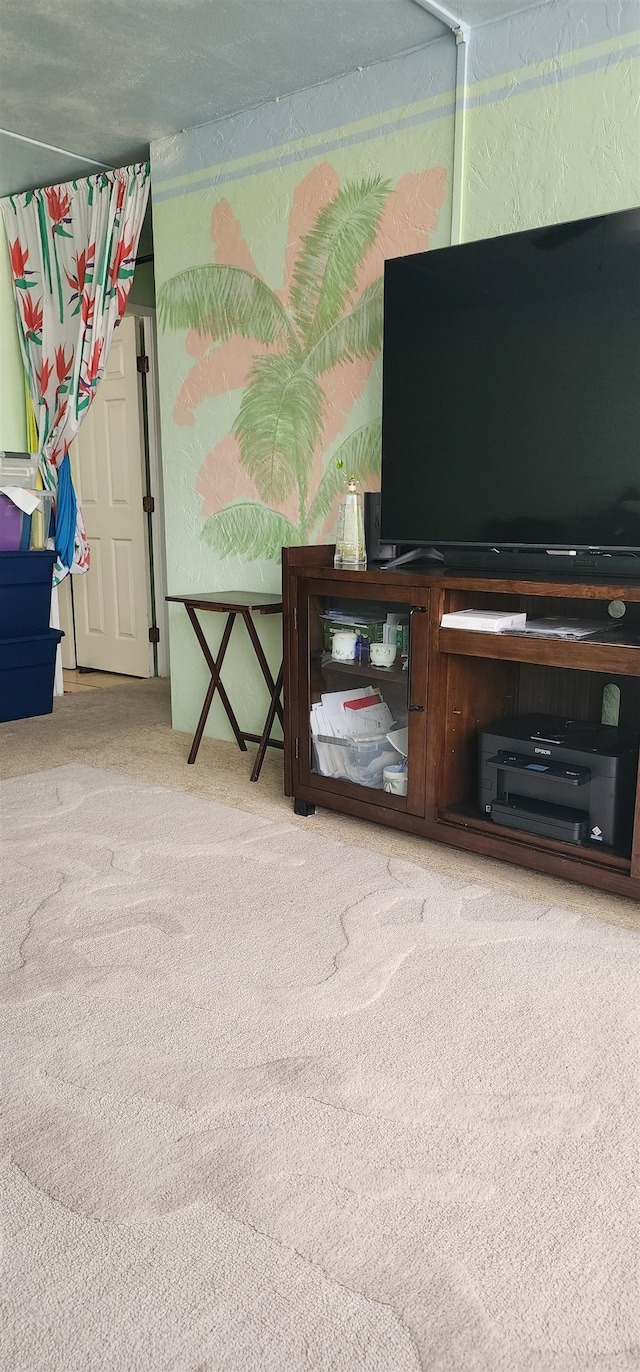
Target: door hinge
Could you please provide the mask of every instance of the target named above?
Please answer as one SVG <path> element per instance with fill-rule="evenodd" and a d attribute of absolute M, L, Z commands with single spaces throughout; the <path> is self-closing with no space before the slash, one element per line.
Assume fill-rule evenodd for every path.
<path fill-rule="evenodd" d="M 149 356 L 147 355 L 141 355 L 137 357 L 137 371 L 143 374 L 148 374 L 150 369 Z"/>
<path fill-rule="evenodd" d="M 142 502 L 143 511 L 149 514 L 155 513 L 155 501 L 153 496 L 144 494 Z"/>
<path fill-rule="evenodd" d="M 295 739 L 295 758 L 299 760 L 300 754 L 300 742 L 297 736 Z"/>
<path fill-rule="evenodd" d="M 149 629 L 149 641 L 151 644 L 155 644 L 159 643 L 160 639 L 160 632 L 158 626 L 151 626 Z"/>

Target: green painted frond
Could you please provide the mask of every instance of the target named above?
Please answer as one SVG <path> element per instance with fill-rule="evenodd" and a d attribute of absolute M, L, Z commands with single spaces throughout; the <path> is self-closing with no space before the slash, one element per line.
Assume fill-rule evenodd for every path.
<path fill-rule="evenodd" d="M 285 310 L 277 297 L 262 280 L 244 269 L 220 264 L 212 264 L 183 271 L 170 279 L 159 289 L 158 302 L 161 325 L 166 329 L 194 329 L 203 334 L 210 334 L 215 341 L 228 339 L 236 335 L 258 339 L 265 344 L 288 344 L 293 338 L 293 331 Z"/>
<path fill-rule="evenodd" d="M 279 512 L 253 501 L 239 501 L 226 506 L 218 513 L 209 517 L 203 526 L 201 538 L 222 557 L 241 555 L 251 562 L 262 556 L 271 561 L 279 561 L 282 547 L 300 543 L 298 529 Z"/>
<path fill-rule="evenodd" d="M 361 482 L 379 474 L 381 459 L 381 421 L 377 420 L 357 430 L 344 441 L 327 466 L 309 511 L 307 524 L 310 531 L 327 518 L 337 495 L 344 490 L 347 478 L 352 476 Z M 336 466 L 340 460 L 342 467 Z"/>
<path fill-rule="evenodd" d="M 252 476 L 259 494 L 263 500 L 282 501 L 295 487 L 306 486 L 311 468 L 313 452 L 321 432 L 321 411 L 323 396 L 316 379 L 301 366 L 299 356 L 288 354 L 256 357 L 242 400 L 234 431 L 240 446 L 243 464 Z"/>
<path fill-rule="evenodd" d="M 291 296 L 296 321 L 309 347 L 338 319 L 355 284 L 358 270 L 375 238 L 383 208 L 392 185 L 378 176 L 345 184 L 332 201 L 320 211 L 313 229 L 302 239 L 302 248 L 294 273 Z"/>
<path fill-rule="evenodd" d="M 364 358 L 371 359 L 377 356 L 382 346 L 383 324 L 383 279 L 379 279 L 366 289 L 352 310 L 327 329 L 307 354 L 306 367 L 316 375 L 320 375 L 344 361 Z"/>

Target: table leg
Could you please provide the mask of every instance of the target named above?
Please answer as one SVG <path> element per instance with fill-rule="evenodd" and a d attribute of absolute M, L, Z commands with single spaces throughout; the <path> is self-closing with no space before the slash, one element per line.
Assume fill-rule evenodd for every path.
<path fill-rule="evenodd" d="M 211 680 L 208 687 L 188 758 L 188 763 L 193 764 L 196 759 L 208 715 L 216 690 L 219 694 L 239 747 L 242 751 L 246 751 L 246 744 L 225 690 L 220 678 L 220 673 L 235 619 L 235 612 L 229 613 L 217 657 L 214 661 L 205 636 L 193 606 L 186 605 L 186 609 L 202 651 L 211 673 Z"/>
<path fill-rule="evenodd" d="M 274 700 L 275 685 L 258 635 L 250 612 L 243 612 L 243 617 L 265 680 L 267 685 L 272 704 Z M 284 729 L 284 716 L 282 707 L 278 694 L 275 698 L 275 712 L 278 716 L 280 724 Z"/>
<path fill-rule="evenodd" d="M 270 705 L 260 742 L 256 755 L 250 778 L 252 782 L 257 781 L 260 774 L 274 721 L 278 704 L 280 703 L 280 696 L 283 684 L 283 664 L 281 664 L 272 694 Z"/>

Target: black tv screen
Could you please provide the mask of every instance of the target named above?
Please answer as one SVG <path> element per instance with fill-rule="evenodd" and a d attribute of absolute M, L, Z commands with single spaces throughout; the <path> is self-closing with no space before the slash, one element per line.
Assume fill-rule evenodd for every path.
<path fill-rule="evenodd" d="M 381 531 L 384 540 L 396 544 L 622 550 L 640 550 L 640 209 L 389 260 L 385 266 Z"/>

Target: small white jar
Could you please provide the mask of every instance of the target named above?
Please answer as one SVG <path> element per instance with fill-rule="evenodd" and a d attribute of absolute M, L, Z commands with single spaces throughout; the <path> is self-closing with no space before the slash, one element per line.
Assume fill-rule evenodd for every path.
<path fill-rule="evenodd" d="M 357 636 L 355 632 L 343 630 L 338 630 L 333 634 L 331 654 L 334 659 L 338 661 L 352 661 L 355 659 Z"/>

